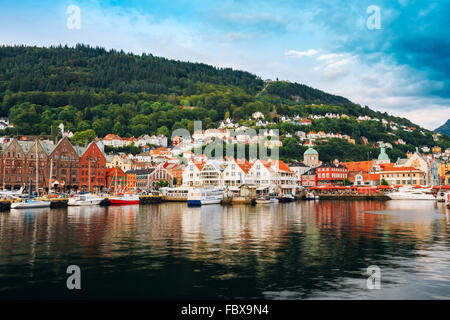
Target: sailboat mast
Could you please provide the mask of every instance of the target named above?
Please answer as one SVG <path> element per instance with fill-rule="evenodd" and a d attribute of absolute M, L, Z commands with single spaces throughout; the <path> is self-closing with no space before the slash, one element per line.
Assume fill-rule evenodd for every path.
<path fill-rule="evenodd" d="M 36 193 L 37 197 L 39 194 L 38 183 L 39 183 L 38 178 L 38 172 L 39 168 L 38 163 L 39 165 L 38 160 L 38 149 L 37 144 L 38 146 L 38 140 L 36 140 L 35 157 L 36 155 Z"/>
<path fill-rule="evenodd" d="M 88 170 L 89 175 L 88 173 L 89 177 L 88 179 L 89 181 L 89 192 L 91 192 L 91 179 L 90 164 L 90 158 L 88 155 L 88 160 L 89 172 Z"/>
<path fill-rule="evenodd" d="M 48 191 L 49 189 L 48 194 L 52 193 L 51 192 L 51 187 L 52 171 L 52 158 L 50 164 L 49 180 L 49 187 Z"/>
<path fill-rule="evenodd" d="M 116 192 L 117 188 L 117 170 L 118 172 L 117 166 L 115 172 L 115 177 L 114 182 L 115 180 L 114 191 L 116 194 L 117 190 Z"/>
<path fill-rule="evenodd" d="M 6 163 L 6 159 L 3 159 L 3 190 L 5 190 L 5 173 Z"/>

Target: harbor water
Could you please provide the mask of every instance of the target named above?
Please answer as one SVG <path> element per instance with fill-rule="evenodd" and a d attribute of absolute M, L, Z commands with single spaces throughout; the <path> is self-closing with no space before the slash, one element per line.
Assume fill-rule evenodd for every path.
<path fill-rule="evenodd" d="M 168 203 L 144 205 L 105 207 L 100 206 L 53 209 L 14 210 L 0 213 L 0 299 L 203 299 L 450 299 L 450 211 L 443 204 L 432 201 L 348 201 L 321 200 L 277 204 L 224 206 L 212 205 L 189 209 L 185 203 Z M 66 283 L 68 276 L 67 267 L 71 265 L 79 266 L 81 273 L 81 290 L 68 290 Z M 380 289 L 368 289 L 368 266 L 380 267 Z"/>

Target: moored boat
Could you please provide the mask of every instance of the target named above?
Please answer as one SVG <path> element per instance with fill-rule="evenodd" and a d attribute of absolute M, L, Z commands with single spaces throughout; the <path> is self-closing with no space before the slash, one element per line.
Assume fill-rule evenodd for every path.
<path fill-rule="evenodd" d="M 445 193 L 445 198 L 444 196 L 445 200 L 445 203 L 448 208 L 450 208 L 450 192 L 446 192 L 448 193 Z"/>
<path fill-rule="evenodd" d="M 120 195 L 116 195 L 112 197 L 109 198 L 111 205 L 135 205 L 140 203 L 139 195 L 127 193 L 126 194 Z"/>
<path fill-rule="evenodd" d="M 286 194 L 282 196 L 281 199 L 280 199 L 282 203 L 293 202 L 295 199 L 296 198 L 292 195 L 290 194 Z"/>
<path fill-rule="evenodd" d="M 168 187 L 164 187 L 160 189 L 160 192 L 163 200 L 166 201 L 176 201 L 183 202 L 187 201 L 189 191 L 188 188 L 182 188 L 178 187 L 172 188 Z"/>
<path fill-rule="evenodd" d="M 27 199 L 25 201 L 19 202 L 15 202 L 11 204 L 11 209 L 24 209 L 39 208 L 43 208 L 50 207 L 51 203 L 50 201 L 35 200 Z"/>
<path fill-rule="evenodd" d="M 271 204 L 272 203 L 279 203 L 279 200 L 275 197 L 270 197 Z"/>
<path fill-rule="evenodd" d="M 200 188 L 194 189 L 189 190 L 187 202 L 188 206 L 199 206 L 213 204 L 220 204 L 223 198 L 224 190 L 217 188 L 205 189 Z"/>
<path fill-rule="evenodd" d="M 439 202 L 445 202 L 445 192 L 441 191 L 438 191 L 436 195 L 436 200 Z"/>
<path fill-rule="evenodd" d="M 272 200 L 268 197 L 260 197 L 256 199 L 256 203 L 259 204 L 268 204 L 272 203 Z"/>
<path fill-rule="evenodd" d="M 80 194 L 76 195 L 68 200 L 68 205 L 71 206 L 78 206 L 97 205 L 99 204 L 106 198 L 95 195 L 88 193 L 84 194 Z"/>
<path fill-rule="evenodd" d="M 319 198 L 319 196 L 317 196 L 312 192 L 307 192 L 305 196 L 305 200 L 318 200 Z"/>
<path fill-rule="evenodd" d="M 401 188 L 397 191 L 395 192 L 387 193 L 386 196 L 390 198 L 392 200 L 436 200 L 436 197 L 432 194 L 421 189 L 416 189 L 408 188 L 404 187 L 406 188 Z"/>

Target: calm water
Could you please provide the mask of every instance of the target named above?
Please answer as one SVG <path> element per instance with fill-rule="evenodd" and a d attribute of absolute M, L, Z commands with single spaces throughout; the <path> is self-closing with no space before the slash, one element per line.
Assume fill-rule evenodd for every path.
<path fill-rule="evenodd" d="M 394 201 L 386 202 L 320 201 L 271 205 L 223 207 L 219 205 L 191 208 L 182 203 L 172 203 L 145 206 L 68 208 L 55 210 L 41 209 L 0 213 L 0 298 L 90 298 L 209 299 L 260 298 L 267 299 L 346 299 L 350 298 L 415 299 L 450 299 L 450 270 L 449 211 L 443 204 L 430 201 Z M 70 265 L 79 265 L 82 273 L 82 290 L 75 292 L 66 289 L 66 268 Z M 377 264 L 381 269 L 381 290 L 366 289 L 366 267 Z"/>

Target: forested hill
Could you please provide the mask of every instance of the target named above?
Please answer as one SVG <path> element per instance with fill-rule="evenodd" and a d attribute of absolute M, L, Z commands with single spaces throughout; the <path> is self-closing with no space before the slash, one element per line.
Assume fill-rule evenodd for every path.
<path fill-rule="evenodd" d="M 280 98 L 288 103 L 293 101 L 297 103 L 318 104 L 332 104 L 336 105 L 351 104 L 353 103 L 351 101 L 343 97 L 329 94 L 320 90 L 312 88 L 303 84 L 293 83 L 285 81 L 273 81 L 268 84 L 264 90 L 263 94 L 269 96 L 269 97 Z"/>
<path fill-rule="evenodd" d="M 91 89 L 98 91 L 106 89 L 111 89 L 118 93 L 127 92 L 145 92 L 154 94 L 173 93 L 189 95 L 195 93 L 193 85 L 197 82 L 236 86 L 243 89 L 249 93 L 255 93 L 263 87 L 263 81 L 256 76 L 247 72 L 216 68 L 205 64 L 176 61 L 144 54 L 139 56 L 113 50 L 107 51 L 102 48 L 93 48 L 83 45 L 78 45 L 74 48 L 62 47 L 41 48 L 20 46 L 0 48 L 0 90 L 23 91 L 57 91 Z"/>
<path fill-rule="evenodd" d="M 38 135 L 56 138 L 59 123 L 64 123 L 66 130 L 75 133 L 73 141 L 83 144 L 91 137 L 103 137 L 110 132 L 125 137 L 147 134 L 163 134 L 169 136 L 176 128 L 188 128 L 192 133 L 194 120 L 201 120 L 203 128 L 217 128 L 220 121 L 229 117 L 247 126 L 254 127 L 257 122 L 249 119 L 254 112 L 261 111 L 268 122 L 279 128 L 283 138 L 293 136 L 299 130 L 323 131 L 347 135 L 356 140 L 363 136 L 372 144 L 382 140 L 393 144 L 398 138 L 407 141 L 405 145 L 397 147 L 399 156 L 422 145 L 434 145 L 431 131 L 423 129 L 404 118 L 390 116 L 353 103 L 346 98 L 332 95 L 305 85 L 283 81 L 264 81 L 257 76 L 247 72 L 218 68 L 204 64 L 176 61 L 153 56 L 149 54 L 137 55 L 81 45 L 74 47 L 56 47 L 44 48 L 21 46 L 0 46 L 0 117 L 7 116 L 14 127 L 0 130 L 0 135 Z M 281 116 L 296 117 L 323 116 L 328 113 L 347 115 L 344 119 L 315 119 L 309 127 L 301 127 L 288 123 L 281 123 Z M 397 131 L 381 124 L 381 119 L 394 122 L 399 127 Z M 438 144 L 444 148 L 450 146 L 450 139 L 442 138 Z M 358 116 L 366 116 L 380 121 L 357 121 Z M 418 128 L 412 132 L 404 131 L 405 126 Z M 360 154 L 352 151 L 348 154 Z M 298 141 L 292 144 L 298 146 Z"/>

